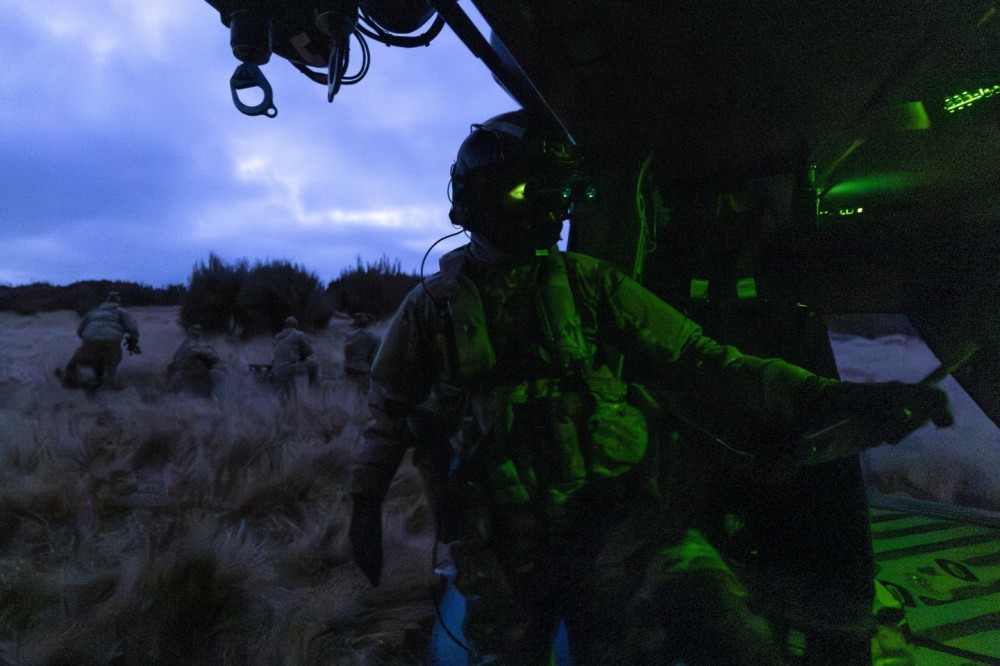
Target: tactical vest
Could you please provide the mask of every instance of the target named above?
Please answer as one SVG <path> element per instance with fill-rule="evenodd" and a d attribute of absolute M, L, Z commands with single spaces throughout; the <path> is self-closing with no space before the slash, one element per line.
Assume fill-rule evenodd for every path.
<path fill-rule="evenodd" d="M 547 371 L 511 384 L 499 364 L 478 286 L 463 273 L 464 254 L 444 257 L 441 272 L 430 289 L 438 316 L 437 340 L 446 370 L 445 382 L 459 388 L 467 396 L 475 433 L 465 436 L 458 464 L 473 467 L 474 482 L 488 484 L 490 500 L 502 504 L 517 504 L 537 499 L 545 505 L 560 505 L 592 479 L 618 477 L 633 468 L 645 455 L 648 443 L 647 425 L 641 412 L 626 401 L 627 387 L 607 365 L 594 366 L 596 344 L 585 335 L 564 257 L 557 252 L 541 258 L 533 293 L 537 322 L 539 356 L 549 361 Z"/>

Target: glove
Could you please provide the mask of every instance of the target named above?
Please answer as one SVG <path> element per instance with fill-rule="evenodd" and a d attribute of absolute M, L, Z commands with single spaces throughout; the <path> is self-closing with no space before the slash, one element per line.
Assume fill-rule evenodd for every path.
<path fill-rule="evenodd" d="M 954 421 L 948 396 L 942 389 L 930 384 L 908 384 L 895 381 L 883 383 L 839 383 L 830 387 L 825 397 L 822 411 L 827 424 L 831 425 L 845 419 L 856 424 L 863 439 L 869 442 L 865 446 L 876 446 L 882 443 L 895 444 L 930 421 L 939 427 L 950 427 Z"/>
<path fill-rule="evenodd" d="M 373 586 L 379 586 L 383 565 L 381 502 L 369 499 L 354 497 L 352 514 L 349 532 L 349 539 L 354 561 L 366 576 Z"/>
<path fill-rule="evenodd" d="M 125 337 L 125 345 L 130 355 L 138 354 L 142 353 L 138 343 L 138 338 L 130 335 Z"/>

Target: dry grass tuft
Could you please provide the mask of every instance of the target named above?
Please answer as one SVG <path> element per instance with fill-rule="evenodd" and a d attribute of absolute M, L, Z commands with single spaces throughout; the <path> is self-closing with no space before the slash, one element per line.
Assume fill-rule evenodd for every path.
<path fill-rule="evenodd" d="M 248 363 L 270 361 L 270 340 L 264 337 L 238 343 L 221 337 L 210 340 L 223 359 L 216 395 L 212 401 L 166 392 L 165 367 L 181 337 L 176 308 L 134 308 L 142 332 L 144 355 L 124 359 L 119 375 L 125 390 L 100 392 L 91 399 L 60 387 L 51 371 L 67 361 L 75 343 L 72 313 L 47 313 L 34 317 L 22 344 L 7 347 L 0 358 L 0 628 L 0 662 L 23 665 L 156 664 L 422 664 L 433 616 L 432 524 L 416 471 L 409 467 L 396 479 L 387 508 L 387 568 L 383 585 L 374 591 L 350 560 L 346 534 L 348 506 L 344 499 L 347 465 L 366 418 L 364 394 L 357 384 L 341 378 L 341 350 L 350 322 L 337 319 L 314 338 L 322 378 L 320 387 L 299 386 L 295 399 L 283 406 L 270 386 L 258 383 L 247 369 Z"/>

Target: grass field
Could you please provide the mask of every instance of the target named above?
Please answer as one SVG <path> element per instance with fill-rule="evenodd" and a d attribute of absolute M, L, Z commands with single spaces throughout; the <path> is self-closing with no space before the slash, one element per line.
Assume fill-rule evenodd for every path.
<path fill-rule="evenodd" d="M 124 357 L 119 373 L 122 391 L 101 390 L 92 398 L 62 387 L 54 374 L 77 347 L 75 312 L 61 311 L 22 316 L 0 311 L 0 663 L 34 666 L 118 664 L 339 664 L 416 664 L 424 661 L 434 619 L 433 521 L 416 472 L 407 464 L 396 477 L 385 508 L 386 568 L 382 585 L 374 590 L 350 561 L 346 537 L 348 509 L 344 494 L 348 463 L 367 417 L 364 387 L 342 375 L 342 350 L 351 320 L 337 317 L 313 339 L 321 374 L 318 386 L 298 385 L 295 398 L 283 405 L 272 386 L 257 382 L 248 364 L 271 362 L 271 341 L 265 336 L 246 341 L 208 336 L 221 358 L 213 400 L 168 392 L 165 369 L 183 336 L 177 307 L 131 308 L 141 328 L 142 355 Z M 883 493 L 998 510 L 1000 506 L 1000 433 L 951 380 L 945 381 L 958 415 L 954 428 L 920 430 L 901 445 L 869 451 L 863 459 L 870 484 Z M 841 336 L 832 338 L 842 376 L 857 381 L 918 380 L 938 363 L 917 339 L 893 335 L 875 339 Z"/>
<path fill-rule="evenodd" d="M 339 664 L 418 663 L 433 617 L 432 522 L 413 468 L 401 470 L 387 502 L 387 566 L 383 585 L 374 590 L 350 561 L 346 541 L 347 507 L 342 494 L 350 455 L 367 415 L 362 387 L 341 376 L 341 352 L 350 320 L 336 319 L 313 341 L 322 376 L 318 387 L 297 386 L 296 398 L 283 406 L 272 386 L 256 382 L 247 365 L 271 361 L 270 339 L 260 338 L 244 343 L 210 337 L 222 359 L 214 401 L 166 392 L 166 366 L 182 337 L 177 308 L 135 308 L 143 354 L 125 357 L 119 369 L 122 391 L 101 390 L 91 399 L 60 386 L 52 371 L 66 362 L 76 345 L 76 314 L 66 311 L 23 317 L 0 312 L 4 343 L 0 352 L 0 620 L 0 659 L 10 664 Z"/>

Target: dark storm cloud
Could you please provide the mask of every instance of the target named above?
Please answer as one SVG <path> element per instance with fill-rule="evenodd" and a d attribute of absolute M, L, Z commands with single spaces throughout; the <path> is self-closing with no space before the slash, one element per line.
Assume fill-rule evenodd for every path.
<path fill-rule="evenodd" d="M 236 63 L 217 12 L 201 0 L 172 3 L 135 3 L 125 0 L 18 2 L 0 0 L 4 37 L 0 45 L 0 169 L 0 284 L 44 280 L 57 283 L 104 277 L 158 284 L 184 282 L 193 264 L 213 251 L 228 259 L 292 259 L 318 271 L 328 280 L 360 256 L 373 261 L 385 255 L 415 270 L 428 244 L 451 229 L 447 221 L 447 172 L 457 146 L 472 123 L 513 106 L 481 65 L 447 29 L 430 47 L 411 50 L 373 48 L 369 75 L 357 86 L 345 86 L 332 105 L 325 103 L 325 91 L 276 56 L 263 70 L 272 84 L 279 115 L 274 119 L 244 117 L 233 108 L 228 83 Z"/>

